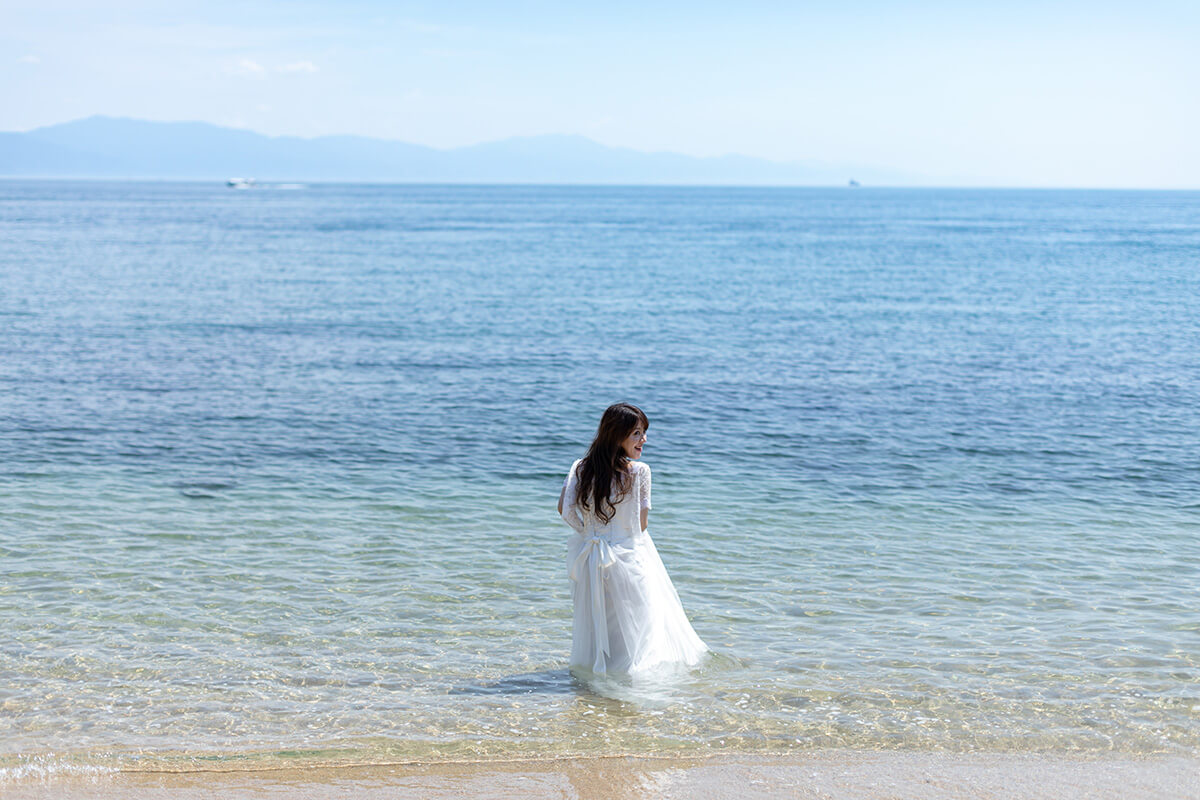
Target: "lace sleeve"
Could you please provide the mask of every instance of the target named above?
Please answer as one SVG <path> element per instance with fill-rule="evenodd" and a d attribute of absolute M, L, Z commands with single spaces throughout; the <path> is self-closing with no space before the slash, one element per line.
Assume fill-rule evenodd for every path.
<path fill-rule="evenodd" d="M 564 482 L 564 486 L 561 517 L 575 531 L 583 533 L 585 526 L 579 511 L 577 502 L 578 496 L 577 468 L 580 461 L 576 461 L 572 466 Z"/>
<path fill-rule="evenodd" d="M 638 488 L 640 509 L 651 510 L 651 471 L 648 465 L 642 463 L 640 471 L 640 479 Z"/>

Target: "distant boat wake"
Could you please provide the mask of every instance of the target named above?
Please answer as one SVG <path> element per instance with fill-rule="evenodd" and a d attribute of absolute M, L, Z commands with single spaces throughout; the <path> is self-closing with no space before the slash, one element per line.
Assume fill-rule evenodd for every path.
<path fill-rule="evenodd" d="M 231 188 L 240 189 L 262 188 L 267 189 L 279 189 L 290 190 L 307 188 L 305 184 L 297 183 L 265 184 L 261 185 L 253 178 L 247 178 L 235 177 L 227 180 L 226 185 Z"/>

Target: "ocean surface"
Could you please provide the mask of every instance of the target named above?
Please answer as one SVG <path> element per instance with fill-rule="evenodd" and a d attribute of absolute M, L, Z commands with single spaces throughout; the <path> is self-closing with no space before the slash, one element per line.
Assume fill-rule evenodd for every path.
<path fill-rule="evenodd" d="M 212 183 L 2 181 L 0 201 L 0 777 L 21 778 L 60 770 L 187 769 L 595 754 L 783 752 L 836 748 L 1134 754 L 1200 752 L 1200 194 L 1156 192 L 315 185 L 234 190 Z M 620 400 L 638 403 L 652 420 L 644 458 L 655 473 L 650 529 L 696 629 L 716 653 L 694 672 L 652 684 L 584 683 L 569 675 L 570 597 L 557 495 L 568 466 L 585 450 L 603 407 Z"/>

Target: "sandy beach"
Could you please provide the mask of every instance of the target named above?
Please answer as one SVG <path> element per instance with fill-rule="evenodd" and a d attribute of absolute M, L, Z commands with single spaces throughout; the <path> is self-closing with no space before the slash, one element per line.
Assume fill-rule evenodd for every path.
<path fill-rule="evenodd" d="M 829 752 L 804 756 L 659 759 L 625 757 L 440 764 L 403 764 L 304 770 L 212 771 L 176 773 L 130 772 L 91 776 L 60 776 L 11 783 L 2 790 L 8 800 L 31 800 L 43 798 L 185 800 L 216 797 L 324 799 L 337 797 L 442 800 L 464 798 L 504 800 L 647 798 L 700 800 L 704 798 L 774 798 L 892 800 L 1033 799 L 1159 798 L 1177 800 L 1200 797 L 1200 759 L 1185 757 L 1112 757 L 1088 759 L 1049 755 Z"/>

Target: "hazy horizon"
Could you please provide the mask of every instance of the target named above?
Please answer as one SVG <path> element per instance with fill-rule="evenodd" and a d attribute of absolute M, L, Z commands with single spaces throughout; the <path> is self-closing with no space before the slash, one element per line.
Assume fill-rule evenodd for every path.
<path fill-rule="evenodd" d="M 818 4 L 803 9 L 757 1 L 731 11 L 717 4 L 664 4 L 648 10 L 617 2 L 602 9 L 565 9 L 536 1 L 496 9 L 484 3 L 390 5 L 372 0 L 298 5 L 266 0 L 161 6 L 130 0 L 99 8 L 72 0 L 37 3 L 11 3 L 0 39 L 0 131 L 24 131 L 99 114 L 153 121 L 198 121 L 277 137 L 361 136 L 446 150 L 526 136 L 581 136 L 608 147 L 705 158 L 733 154 L 785 163 L 859 164 L 923 176 L 938 186 L 1200 189 L 1200 154 L 1186 131 L 1200 129 L 1200 63 L 1191 44 L 1200 37 L 1200 8 L 1180 2 L 1148 2 L 1131 9 L 1117 3 L 1025 2 L 960 9 L 938 2 Z"/>

